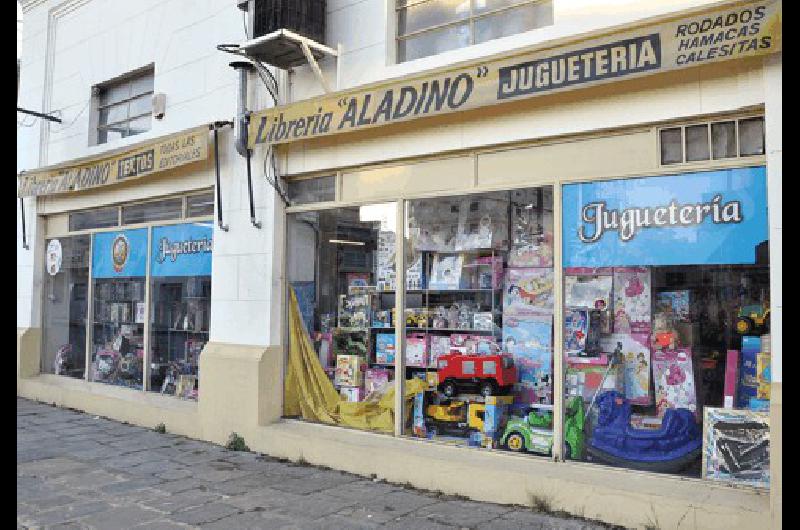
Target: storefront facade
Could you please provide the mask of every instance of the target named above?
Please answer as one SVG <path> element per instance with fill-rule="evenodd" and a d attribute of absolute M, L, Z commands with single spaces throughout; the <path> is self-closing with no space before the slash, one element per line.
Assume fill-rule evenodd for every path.
<path fill-rule="evenodd" d="M 254 154 L 276 145 L 291 204 L 285 206 L 269 191 L 272 255 L 258 266 L 270 271 L 269 329 L 270 342 L 242 341 L 213 327 L 228 304 L 217 286 L 227 264 L 215 251 L 238 229 L 223 231 L 212 212 L 190 215 L 189 200 L 215 191 L 209 160 L 205 185 L 159 197 L 181 201 L 181 213 L 175 218 L 124 223 L 125 209 L 138 203 L 116 202 L 118 224 L 73 231 L 68 222 L 80 208 L 64 207 L 50 215 L 46 200 L 36 210 L 46 220 L 37 249 L 45 263 L 51 242 L 58 239 L 63 258 L 83 254 L 68 271 L 87 287 L 86 333 L 47 324 L 56 309 L 44 271 L 41 337 L 25 329 L 18 338 L 18 393 L 148 425 L 164 422 L 170 431 L 221 442 L 234 430 L 255 450 L 482 500 L 551 507 L 629 527 L 751 528 L 769 519 L 780 528 L 782 399 L 780 3 L 725 3 L 462 65 L 255 113 L 250 122 Z M 753 38 L 767 49 L 690 67 L 681 63 L 676 28 L 735 14 L 740 27 L 744 11 L 764 22 Z M 211 331 L 197 363 L 197 402 L 160 395 L 167 377 L 154 378 L 155 361 L 160 328 L 167 334 Z M 115 336 L 141 336 L 142 364 L 142 391 L 99 384 L 97 351 L 118 351 Z M 714 421 L 736 424 L 737 418 L 763 426 L 749 440 L 767 456 L 736 476 L 720 460 Z M 177 268 L 162 241 L 213 239 L 210 260 Z M 84 364 L 69 366 L 85 380 L 78 384 L 46 373 L 61 366 L 46 353 L 72 342 L 86 344 Z M 116 270 L 111 247 L 121 239 L 136 247 L 143 255 L 137 274 Z M 142 293 L 103 298 L 103 278 L 117 274 Z M 190 307 L 192 284 L 208 276 L 211 308 Z M 125 318 L 102 305 L 130 303 L 136 329 L 118 334 Z M 597 71 L 605 55 L 619 58 L 621 45 L 629 55 L 612 77 Z M 399 94 L 438 93 L 420 105 L 405 115 Z M 754 364 L 751 380 L 725 372 L 746 358 Z M 159 302 L 181 305 L 183 313 L 160 316 Z M 771 379 L 758 378 L 759 363 L 771 363 Z M 569 83 L 553 88 L 553 77 L 559 68 Z M 98 331 L 108 319 L 118 328 Z M 634 431 L 617 426 L 620 416 Z"/>

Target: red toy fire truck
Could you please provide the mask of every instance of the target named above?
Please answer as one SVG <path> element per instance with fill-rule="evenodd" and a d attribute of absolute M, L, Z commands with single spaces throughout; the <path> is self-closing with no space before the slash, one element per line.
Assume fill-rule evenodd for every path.
<path fill-rule="evenodd" d="M 511 355 L 505 354 L 481 355 L 457 353 L 451 353 L 438 357 L 438 373 L 439 389 L 446 397 L 452 397 L 464 389 L 477 389 L 481 395 L 487 396 L 509 393 L 514 383 L 517 382 L 518 374 Z"/>

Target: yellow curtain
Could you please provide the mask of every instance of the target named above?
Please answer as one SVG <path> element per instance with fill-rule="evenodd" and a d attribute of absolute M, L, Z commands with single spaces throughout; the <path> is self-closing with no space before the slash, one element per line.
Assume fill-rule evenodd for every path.
<path fill-rule="evenodd" d="M 285 386 L 284 414 L 288 416 L 299 416 L 307 420 L 342 425 L 367 430 L 375 430 L 390 433 L 394 431 L 394 385 L 390 385 L 387 391 L 381 395 L 371 395 L 361 402 L 350 402 L 340 396 L 322 368 L 302 319 L 294 289 L 290 289 L 290 330 L 288 363 Z M 427 383 L 417 378 L 405 381 L 406 421 L 410 417 L 412 400 L 416 394 L 425 390 Z"/>

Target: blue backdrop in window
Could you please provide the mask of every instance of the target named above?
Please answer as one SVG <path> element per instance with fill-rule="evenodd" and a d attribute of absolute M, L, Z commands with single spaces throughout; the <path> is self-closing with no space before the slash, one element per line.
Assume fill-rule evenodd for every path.
<path fill-rule="evenodd" d="M 765 166 L 724 170 L 572 184 L 563 186 L 563 263 L 565 267 L 585 266 L 590 267 L 639 265 L 755 264 L 758 245 L 767 246 L 768 226 Z M 674 200 L 673 219 L 680 219 L 681 209 L 685 207 L 686 221 L 690 220 L 698 208 L 728 205 L 728 219 L 718 216 L 716 223 L 712 214 L 704 215 L 698 224 L 652 225 L 656 208 L 668 207 Z M 617 211 L 618 226 L 606 228 L 595 241 L 590 241 L 596 233 L 596 221 L 601 210 L 612 225 L 613 219 L 609 212 Z M 644 221 L 646 208 L 652 226 L 635 228 L 632 233 L 623 229 L 622 216 L 627 209 L 626 220 L 635 219 L 634 214 Z M 730 216 L 737 201 L 740 219 L 731 221 Z M 658 214 L 661 222 L 670 217 L 663 210 Z"/>
<path fill-rule="evenodd" d="M 213 224 L 203 222 L 192 223 L 154 227 L 152 232 L 151 255 L 151 275 L 176 277 L 187 276 L 211 276 Z"/>
<path fill-rule="evenodd" d="M 105 278 L 142 277 L 146 275 L 147 252 L 147 229 L 135 229 L 110 232 L 94 233 L 92 256 L 92 277 L 97 278 Z M 115 247 L 117 251 L 115 257 L 114 252 Z"/>

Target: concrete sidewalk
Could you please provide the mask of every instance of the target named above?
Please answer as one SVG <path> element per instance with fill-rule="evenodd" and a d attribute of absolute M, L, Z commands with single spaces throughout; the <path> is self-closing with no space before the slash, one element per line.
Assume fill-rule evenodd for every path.
<path fill-rule="evenodd" d="M 407 488 L 305 464 L 289 463 L 253 453 L 229 451 L 219 446 L 154 431 L 18 398 L 17 406 L 17 528 L 128 528 L 151 529 L 200 528 L 218 529 L 259 528 L 335 529 L 352 528 L 438 529 L 443 528 L 508 529 L 606 529 L 602 524 L 538 513 L 527 508 L 482 503 Z"/>

